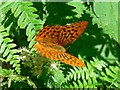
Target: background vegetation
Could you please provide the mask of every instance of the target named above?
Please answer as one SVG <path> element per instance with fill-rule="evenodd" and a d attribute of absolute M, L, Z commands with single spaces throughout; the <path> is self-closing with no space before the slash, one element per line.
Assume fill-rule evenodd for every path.
<path fill-rule="evenodd" d="M 0 82 L 2 82 L 0 87 L 4 89 L 11 88 L 19 89 L 26 88 L 109 88 L 120 89 L 120 53 L 119 55 L 120 49 L 120 42 L 118 42 L 118 2 L 106 2 L 108 3 L 102 2 L 70 2 L 0 2 L 0 58 L 1 62 L 0 71 Z M 67 65 L 60 62 L 47 59 L 39 55 L 36 51 L 33 46 L 36 43 L 34 39 L 39 30 L 44 26 L 49 25 L 53 25 L 57 24 L 60 25 L 64 25 L 84 20 L 90 22 L 84 34 L 80 37 L 74 42 L 66 46 L 67 52 L 85 61 L 86 67 L 82 68 L 78 68 Z"/>

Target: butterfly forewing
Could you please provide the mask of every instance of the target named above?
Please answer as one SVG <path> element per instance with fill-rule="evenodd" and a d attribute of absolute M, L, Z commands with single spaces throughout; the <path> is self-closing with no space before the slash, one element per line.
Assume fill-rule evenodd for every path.
<path fill-rule="evenodd" d="M 54 43 L 58 43 L 59 34 L 60 32 L 61 26 L 57 25 L 53 26 L 47 26 L 45 27 L 41 30 L 39 32 L 36 36 L 35 40 L 38 42 L 40 42 L 44 41 L 45 38 L 47 40 L 48 38 L 48 42 Z"/>
<path fill-rule="evenodd" d="M 59 37 L 59 41 L 60 45 L 65 46 L 65 45 L 70 43 L 74 41 L 83 33 L 86 28 L 88 24 L 88 22 L 87 21 L 83 21 L 81 22 L 77 22 L 70 25 L 63 26 L 61 29 L 61 31 Z"/>

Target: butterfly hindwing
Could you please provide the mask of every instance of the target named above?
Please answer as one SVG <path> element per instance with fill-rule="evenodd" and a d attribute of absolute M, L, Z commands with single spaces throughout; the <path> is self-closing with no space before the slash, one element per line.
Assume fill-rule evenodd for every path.
<path fill-rule="evenodd" d="M 70 54 L 66 53 L 57 53 L 58 57 L 58 61 L 59 60 L 64 63 L 72 66 L 80 67 L 84 67 L 85 65 L 81 60 L 74 56 Z"/>
<path fill-rule="evenodd" d="M 56 55 L 58 52 L 60 53 L 62 53 L 66 52 L 65 48 L 62 46 L 56 44 L 50 43 L 39 43 L 41 44 L 38 43 L 34 45 L 34 46 L 41 55 L 51 59 L 55 59 L 58 60 L 58 57 L 57 59 Z"/>
<path fill-rule="evenodd" d="M 62 53 L 60 49 L 60 51 L 57 49 L 53 47 L 52 48 L 50 44 L 50 46 L 46 45 L 36 44 L 34 46 L 41 55 L 47 57 L 47 58 L 55 60 L 59 60 L 64 63 L 70 65 L 78 67 L 85 66 L 85 64 L 80 60 L 74 56 L 64 52 L 64 50 Z M 58 46 L 57 48 L 62 48 Z"/>

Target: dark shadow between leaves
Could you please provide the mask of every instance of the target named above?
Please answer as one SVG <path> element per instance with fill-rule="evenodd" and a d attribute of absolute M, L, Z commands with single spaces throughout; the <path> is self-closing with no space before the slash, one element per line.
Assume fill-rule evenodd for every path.
<path fill-rule="evenodd" d="M 17 22 L 18 18 L 15 18 L 11 11 L 9 10 L 6 15 L 5 19 L 3 21 L 5 29 L 6 28 L 11 25 L 9 32 L 9 38 L 11 38 L 15 41 L 13 42 L 16 43 L 18 47 L 17 48 L 24 46 L 27 46 L 29 44 L 25 41 L 27 41 L 26 32 L 26 30 L 24 29 L 20 29 L 20 27 L 18 27 Z"/>

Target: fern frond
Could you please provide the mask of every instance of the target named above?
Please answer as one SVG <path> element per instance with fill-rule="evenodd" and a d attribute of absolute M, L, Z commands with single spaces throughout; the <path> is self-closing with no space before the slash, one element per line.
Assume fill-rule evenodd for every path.
<path fill-rule="evenodd" d="M 87 9 L 86 8 L 82 3 L 84 2 L 80 1 L 79 3 L 74 1 L 74 0 L 67 3 L 67 4 L 71 6 L 75 7 L 75 9 L 73 9 L 73 13 L 74 11 L 76 13 L 75 17 L 79 18 L 82 17 L 83 11 Z"/>
<path fill-rule="evenodd" d="M 20 26 L 21 29 L 25 29 L 26 27 L 26 35 L 28 36 L 27 41 L 30 41 L 29 48 L 31 48 L 35 42 L 34 39 L 35 34 L 36 34 L 35 30 L 38 30 L 39 26 L 40 28 L 43 23 L 39 18 L 38 20 L 39 16 L 36 14 L 34 13 L 38 10 L 36 8 L 32 7 L 33 3 L 31 2 L 14 2 L 14 3 L 11 8 L 11 10 L 14 15 L 14 17 L 18 18 L 18 22 L 17 20 L 18 26 Z"/>
<path fill-rule="evenodd" d="M 105 84 L 106 82 L 108 86 L 106 87 L 111 88 L 119 88 L 119 84 L 120 84 L 118 81 L 119 79 L 118 73 L 120 73 L 118 71 L 119 67 L 117 66 L 109 66 L 109 68 L 105 68 L 105 72 L 101 72 L 102 77 L 100 78 L 105 81 Z"/>
<path fill-rule="evenodd" d="M 97 88 L 98 86 L 102 87 L 100 86 L 104 87 L 103 85 L 105 84 L 107 88 L 118 88 L 119 83 L 118 80 L 119 80 L 118 77 L 119 79 L 118 72 L 118 68 L 120 67 L 116 66 L 112 66 L 108 65 L 105 61 L 101 60 L 96 59 L 98 58 L 93 58 L 93 61 L 87 62 L 87 66 L 82 69 L 83 68 L 75 68 L 75 66 L 72 70 L 71 68 L 70 71 L 66 78 L 66 83 L 70 83 L 70 81 L 73 83 L 69 84 L 66 84 L 68 85 L 64 87 L 70 87 L 75 88 L 73 87 L 79 88 L 77 87 L 82 88 Z M 102 85 L 101 82 L 98 81 L 102 81 L 101 80 L 103 81 Z"/>
<path fill-rule="evenodd" d="M 2 14 L 6 14 L 10 9 L 11 5 L 12 7 L 13 2 L 6 3 L 4 0 L 2 3 L 1 1 L 0 8 L 0 12 L 1 10 Z"/>
<path fill-rule="evenodd" d="M 102 70 L 103 66 L 105 67 L 106 65 L 101 64 L 100 63 L 104 61 L 100 61 L 99 63 L 99 61 L 95 59 L 95 63 L 94 61 L 90 61 L 92 62 L 91 65 L 88 61 L 87 64 L 87 66 L 83 68 L 78 68 L 74 67 L 73 69 L 70 69 L 70 71 L 66 78 L 66 82 L 68 83 L 68 82 L 73 80 L 74 81 L 76 82 L 72 82 L 73 87 L 77 87 L 76 86 L 80 88 L 84 88 L 82 87 L 87 88 L 95 88 L 99 85 L 100 85 L 98 81 L 99 73 L 98 72 L 100 71 L 97 72 L 96 68 L 98 68 L 98 70 Z M 100 64 L 100 66 L 99 67 L 95 65 L 98 64 Z"/>
<path fill-rule="evenodd" d="M 34 88 L 36 88 L 36 87 L 35 83 L 30 80 L 29 77 L 22 76 L 18 75 L 13 75 L 13 70 L 2 69 L 2 67 L 0 67 L 0 77 L 3 79 L 6 77 L 9 77 L 7 78 L 8 80 L 9 81 L 5 81 L 1 84 L 0 88 L 2 86 L 8 85 L 9 89 L 11 87 L 11 83 L 14 82 L 14 83 L 19 82 L 23 82 L 24 80 L 24 84 L 26 82 L 27 83 Z"/>
<path fill-rule="evenodd" d="M 10 64 L 14 66 L 17 73 L 20 73 L 20 67 L 19 62 L 20 62 L 17 58 L 19 57 L 18 52 L 18 51 L 19 50 L 15 49 L 16 45 L 17 44 L 13 43 L 13 39 L 9 38 L 9 31 L 8 33 L 9 29 L 10 28 L 3 28 L 5 27 L 1 25 L 0 28 L 0 35 L 1 39 L 0 44 L 1 48 L 0 46 L 0 53 L 1 53 L 3 58 L 6 58 L 6 61 L 4 62 L 9 62 L 10 60 Z"/>

